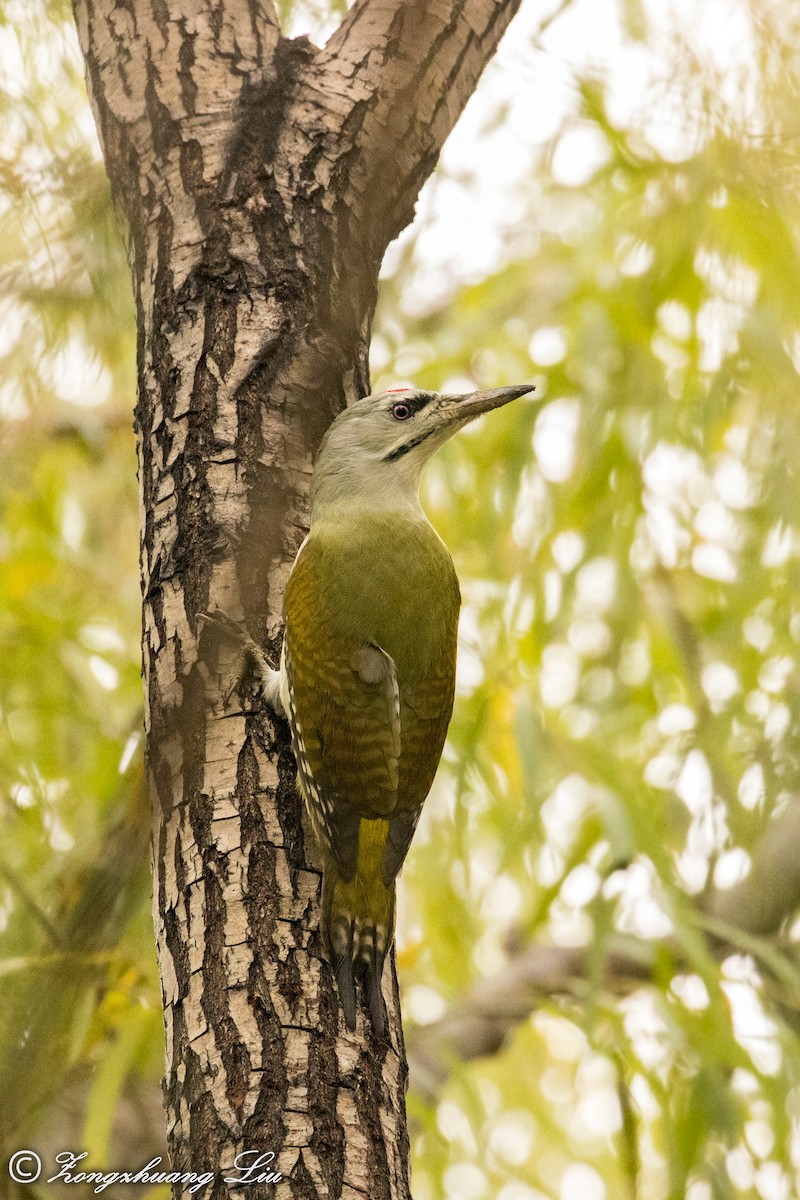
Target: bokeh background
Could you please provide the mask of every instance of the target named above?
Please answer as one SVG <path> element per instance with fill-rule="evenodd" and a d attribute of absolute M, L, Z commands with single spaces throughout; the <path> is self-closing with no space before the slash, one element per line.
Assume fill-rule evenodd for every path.
<path fill-rule="evenodd" d="M 464 594 L 457 704 L 445 757 L 401 883 L 398 959 L 411 1055 L 414 1186 L 416 1200 L 789 1200 L 800 1193 L 798 792 L 800 329 L 800 10 L 788 0 L 526 0 L 420 200 L 417 220 L 387 254 L 373 348 L 373 384 L 455 389 L 536 380 L 538 391 L 448 444 L 426 475 L 425 507 L 454 554 Z M 164 1151 L 160 1098 L 163 1028 L 150 918 L 147 803 L 141 784 L 137 487 L 134 442 L 135 340 L 128 277 L 86 97 L 69 6 L 59 0 L 6 0 L 0 7 L 0 785 L 0 1149 L 87 1150 L 92 1165 L 131 1168 Z M 286 28 L 322 41 L 343 10 L 341 4 L 282 4 Z"/>

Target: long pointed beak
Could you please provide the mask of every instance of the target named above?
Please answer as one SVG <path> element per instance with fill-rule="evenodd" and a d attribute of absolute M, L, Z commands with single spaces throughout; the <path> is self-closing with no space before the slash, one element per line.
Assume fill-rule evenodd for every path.
<path fill-rule="evenodd" d="M 441 400 L 442 406 L 453 420 L 466 421 L 507 404 L 511 401 L 535 390 L 535 384 L 522 384 L 468 393 L 463 395 L 442 395 Z"/>

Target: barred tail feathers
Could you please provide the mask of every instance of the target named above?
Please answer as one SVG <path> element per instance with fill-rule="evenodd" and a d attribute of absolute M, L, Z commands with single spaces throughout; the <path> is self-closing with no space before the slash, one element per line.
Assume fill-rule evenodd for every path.
<path fill-rule="evenodd" d="M 383 965 L 393 938 L 395 901 L 394 880 L 387 887 L 380 874 L 389 827 L 388 822 L 380 819 L 362 819 L 360 823 L 358 856 L 355 874 L 351 880 L 343 880 L 331 860 L 325 864 L 322 898 L 322 933 L 336 979 L 345 1020 L 349 1029 L 355 1029 L 356 1019 L 355 981 L 357 976 L 363 976 L 364 989 L 374 1029 L 381 1036 L 385 1030 L 385 1009 L 381 988 Z"/>

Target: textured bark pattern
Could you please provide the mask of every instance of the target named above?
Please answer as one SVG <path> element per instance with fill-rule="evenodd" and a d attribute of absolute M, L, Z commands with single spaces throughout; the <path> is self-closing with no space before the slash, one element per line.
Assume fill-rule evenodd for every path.
<path fill-rule="evenodd" d="M 236 672 L 236 649 L 203 630 L 196 614 L 218 607 L 245 618 L 251 633 L 277 657 L 283 587 L 306 525 L 308 486 L 315 447 L 334 414 L 368 389 L 367 352 L 379 267 L 386 245 L 411 218 L 416 194 L 520 0 L 359 0 L 325 48 L 282 38 L 270 0 L 75 0 L 92 101 L 114 195 L 127 235 L 137 311 L 139 390 L 137 413 L 142 530 L 143 654 L 149 767 L 154 805 L 154 907 L 165 1010 L 167 1127 L 175 1168 L 217 1171 L 244 1149 L 274 1151 L 283 1183 L 235 1189 L 218 1180 L 204 1196 L 409 1197 L 405 1099 L 406 1066 L 394 970 L 385 972 L 390 1042 L 375 1045 L 361 1016 L 354 1036 L 345 1030 L 318 934 L 320 874 L 297 797 L 287 733 L 257 705 L 225 698 Z"/>

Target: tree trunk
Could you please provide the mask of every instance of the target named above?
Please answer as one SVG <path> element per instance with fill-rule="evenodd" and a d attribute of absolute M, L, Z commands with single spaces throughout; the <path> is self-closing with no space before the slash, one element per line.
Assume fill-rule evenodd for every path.
<path fill-rule="evenodd" d="M 368 346 L 380 263 L 387 244 L 412 218 L 415 197 L 520 0 L 359 0 L 324 49 L 282 37 L 270 0 L 76 0 L 76 17 L 112 192 L 126 232 L 138 323 L 138 406 L 144 673 L 148 762 L 154 811 L 154 907 L 164 1002 L 168 1131 L 174 1168 L 218 1173 L 206 1196 L 409 1197 L 404 1094 L 407 1074 L 394 965 L 385 974 L 389 1043 L 374 1043 L 362 1016 L 355 1034 L 347 1033 L 318 933 L 319 863 L 297 796 L 287 731 L 251 695 L 242 706 L 234 688 L 237 650 L 203 629 L 197 613 L 220 607 L 244 619 L 252 635 L 278 658 L 284 583 L 306 528 L 308 487 L 315 448 L 336 411 L 368 391 Z M 272 1152 L 284 1182 L 237 1189 L 223 1182 L 224 1169 L 244 1150 Z"/>

